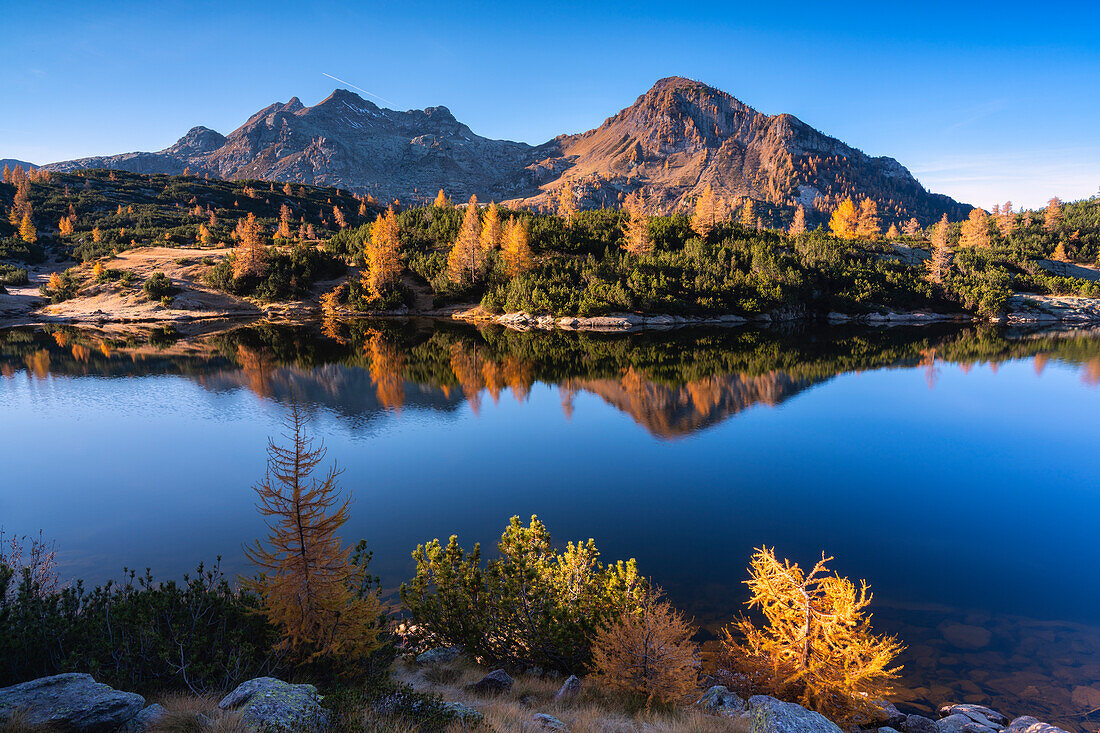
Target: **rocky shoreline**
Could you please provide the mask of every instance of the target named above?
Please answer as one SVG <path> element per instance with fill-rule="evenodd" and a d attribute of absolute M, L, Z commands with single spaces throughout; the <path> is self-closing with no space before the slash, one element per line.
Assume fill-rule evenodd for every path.
<path fill-rule="evenodd" d="M 137 694 L 121 691 L 96 681 L 90 674 L 68 673 L 33 680 L 0 689 L 0 725 L 21 724 L 20 730 L 46 729 L 93 733 L 141 733 L 160 729 L 169 711 Z M 245 731 L 325 731 L 332 728 L 332 714 L 315 686 L 308 684 L 291 684 L 272 677 L 260 677 L 243 682 L 220 700 L 213 715 L 234 714 Z M 879 719 L 849 729 L 848 733 L 1065 733 L 1069 732 L 1030 716 L 1011 718 L 983 705 L 949 703 L 940 706 L 938 719 L 902 713 L 892 704 L 881 704 Z M 745 700 L 720 684 L 706 689 L 689 709 L 717 719 L 743 720 L 753 733 L 846 733 L 841 727 L 820 714 L 794 703 L 759 694 Z M 478 701 L 511 696 L 514 680 L 504 669 L 495 669 L 462 690 L 461 700 L 440 699 L 439 706 L 456 726 L 475 729 L 486 719 Z M 570 675 L 545 709 L 532 705 L 522 729 L 568 732 L 569 705 L 589 682 Z M 413 668 L 430 668 L 460 661 L 462 649 L 450 647 L 430 650 L 418 656 Z M 191 730 L 221 730 L 213 718 L 198 711 L 188 714 Z M 373 703 L 378 713 L 397 706 L 382 696 Z"/>

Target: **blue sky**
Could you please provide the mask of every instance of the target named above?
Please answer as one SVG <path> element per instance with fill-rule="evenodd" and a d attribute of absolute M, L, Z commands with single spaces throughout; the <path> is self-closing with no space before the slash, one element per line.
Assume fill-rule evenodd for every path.
<path fill-rule="evenodd" d="M 597 126 L 664 76 L 682 75 L 708 82 L 766 113 L 788 112 L 872 155 L 893 155 L 929 188 L 987 208 L 1006 199 L 1037 207 L 1054 194 L 1068 200 L 1094 195 L 1100 187 L 1100 5 L 1072 0 L 1057 4 L 928 2 L 906 9 L 907 3 L 663 3 L 437 3 L 212 2 L 24 3 L 2 0 L 3 42 L 0 46 L 0 155 L 42 163 L 87 155 L 163 149 L 197 123 L 228 133 L 261 107 L 296 96 L 313 105 L 339 84 L 323 74 L 335 75 L 405 109 L 444 104 L 479 134 L 535 142 Z"/>

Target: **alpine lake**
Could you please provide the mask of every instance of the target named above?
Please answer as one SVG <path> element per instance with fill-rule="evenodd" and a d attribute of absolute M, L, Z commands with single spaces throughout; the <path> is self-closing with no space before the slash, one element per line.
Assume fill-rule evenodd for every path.
<path fill-rule="evenodd" d="M 826 553 L 836 573 L 871 583 L 875 631 L 896 634 L 907 646 L 896 702 L 905 712 L 927 712 L 946 701 L 984 703 L 1011 716 L 1031 714 L 1072 731 L 1096 731 L 1100 714 L 1100 330 L 1043 331 L 955 325 L 886 328 L 690 329 L 620 334 L 480 328 L 441 321 L 358 320 L 314 324 L 105 331 L 56 326 L 0 330 L 1 526 L 10 534 L 41 534 L 58 547 L 62 579 L 98 583 L 147 566 L 158 579 L 175 578 L 217 558 L 230 577 L 251 572 L 241 546 L 264 532 L 252 485 L 264 476 L 268 437 L 279 441 L 289 404 L 303 405 L 353 501 L 344 540 L 366 539 L 374 555 L 371 568 L 391 591 L 412 575 L 415 545 L 454 534 L 489 555 L 510 517 L 539 515 L 558 542 L 593 537 L 606 562 L 630 557 L 696 621 L 704 651 L 716 649 L 722 628 L 745 610 L 747 568 L 753 548 L 765 545 L 806 568 Z"/>

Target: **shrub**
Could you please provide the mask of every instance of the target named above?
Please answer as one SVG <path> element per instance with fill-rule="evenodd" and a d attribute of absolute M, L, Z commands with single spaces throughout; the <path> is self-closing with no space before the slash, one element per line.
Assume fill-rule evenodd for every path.
<path fill-rule="evenodd" d="M 199 691 L 227 689 L 251 677 L 271 671 L 278 660 L 271 651 L 277 635 L 258 612 L 258 599 L 252 594 L 233 591 L 217 565 L 207 570 L 201 564 L 194 576 L 185 576 L 183 582 L 156 583 L 148 572 L 139 578 L 131 570 L 122 584 L 111 582 L 87 592 L 81 582 L 60 590 L 49 590 L 25 567 L 16 577 L 6 565 L 0 565 L 0 686 L 63 672 L 82 671 L 118 688 L 146 693 L 188 687 Z"/>
<path fill-rule="evenodd" d="M 498 545 L 500 556 L 482 568 L 480 544 L 467 554 L 453 535 L 445 548 L 436 539 L 412 553 L 417 565 L 415 578 L 400 587 L 401 598 L 409 612 L 412 641 L 423 646 L 461 645 L 471 654 L 490 663 L 515 667 L 536 666 L 568 673 L 581 673 L 590 662 L 591 642 L 598 629 L 637 606 L 637 597 L 646 585 L 637 575 L 634 559 L 606 566 L 598 562 L 599 553 L 593 540 L 568 544 L 561 555 L 553 550 L 548 530 L 535 516 L 526 528 L 517 516 L 512 518 Z"/>
<path fill-rule="evenodd" d="M 666 704 L 679 702 L 697 690 L 699 664 L 698 649 L 691 639 L 695 632 L 684 619 L 683 614 L 672 606 L 655 586 L 642 595 L 637 608 L 622 614 L 619 618 L 597 632 L 592 649 L 592 667 L 600 684 L 645 701 L 647 707 L 654 703 Z"/>
<path fill-rule="evenodd" d="M 151 300 L 160 300 L 170 297 L 178 292 L 178 288 L 176 288 L 170 279 L 162 272 L 156 272 L 143 283 L 143 290 L 146 296 Z"/>
<path fill-rule="evenodd" d="M 5 285 L 10 285 L 14 286 L 25 285 L 29 282 L 26 269 L 0 263 L 0 286 Z"/>
<path fill-rule="evenodd" d="M 759 627 L 745 617 L 724 631 L 725 660 L 734 674 L 727 675 L 730 686 L 747 695 L 763 693 L 779 697 L 794 697 L 804 706 L 835 720 L 856 724 L 870 722 L 877 711 L 874 702 L 888 698 L 899 668 L 890 666 L 904 647 L 893 637 L 873 634 L 866 611 L 872 599 L 865 581 L 858 590 L 849 579 L 828 572 L 827 563 L 833 559 L 824 557 L 807 574 L 796 564 L 777 560 L 772 550 L 760 547 L 752 557 L 748 582 L 751 594 L 747 607 L 761 610 L 766 624 Z"/>

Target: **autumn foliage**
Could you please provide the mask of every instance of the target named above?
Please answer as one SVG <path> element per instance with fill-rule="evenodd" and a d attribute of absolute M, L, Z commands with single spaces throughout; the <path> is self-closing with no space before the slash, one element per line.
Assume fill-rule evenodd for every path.
<path fill-rule="evenodd" d="M 592 667 L 596 678 L 602 686 L 644 699 L 647 705 L 654 703 L 668 704 L 682 701 L 697 690 L 699 669 L 698 648 L 690 639 L 696 631 L 685 620 L 683 614 L 672 606 L 658 588 L 652 586 L 642 593 L 637 608 L 627 612 L 596 633 L 592 650 Z"/>
<path fill-rule="evenodd" d="M 339 472 L 333 465 L 320 481 L 313 475 L 326 456 L 326 448 L 304 434 L 305 414 L 294 404 L 286 422 L 288 446 L 280 446 L 269 440 L 267 475 L 255 488 L 259 498 L 258 510 L 266 519 L 269 535 L 245 549 L 248 557 L 262 573 L 243 584 L 260 595 L 265 616 L 282 635 L 281 647 L 303 662 L 322 658 L 365 658 L 381 646 L 381 605 L 377 595 L 369 591 L 361 554 L 342 544 L 337 533 L 349 518 L 349 498 L 341 498 L 336 482 Z"/>
<path fill-rule="evenodd" d="M 873 598 L 865 581 L 857 588 L 849 579 L 830 573 L 827 565 L 833 558 L 824 556 L 808 573 L 788 560 L 779 561 L 772 550 L 765 547 L 758 549 L 751 560 L 749 586 L 751 596 L 746 606 L 762 613 L 765 623 L 759 627 L 746 617 L 725 630 L 724 647 L 735 672 L 730 682 L 747 694 L 765 693 L 794 700 L 835 720 L 858 724 L 869 720 L 875 709 L 874 702 L 888 698 L 899 668 L 892 664 L 903 648 L 895 637 L 874 635 L 867 610 Z"/>

